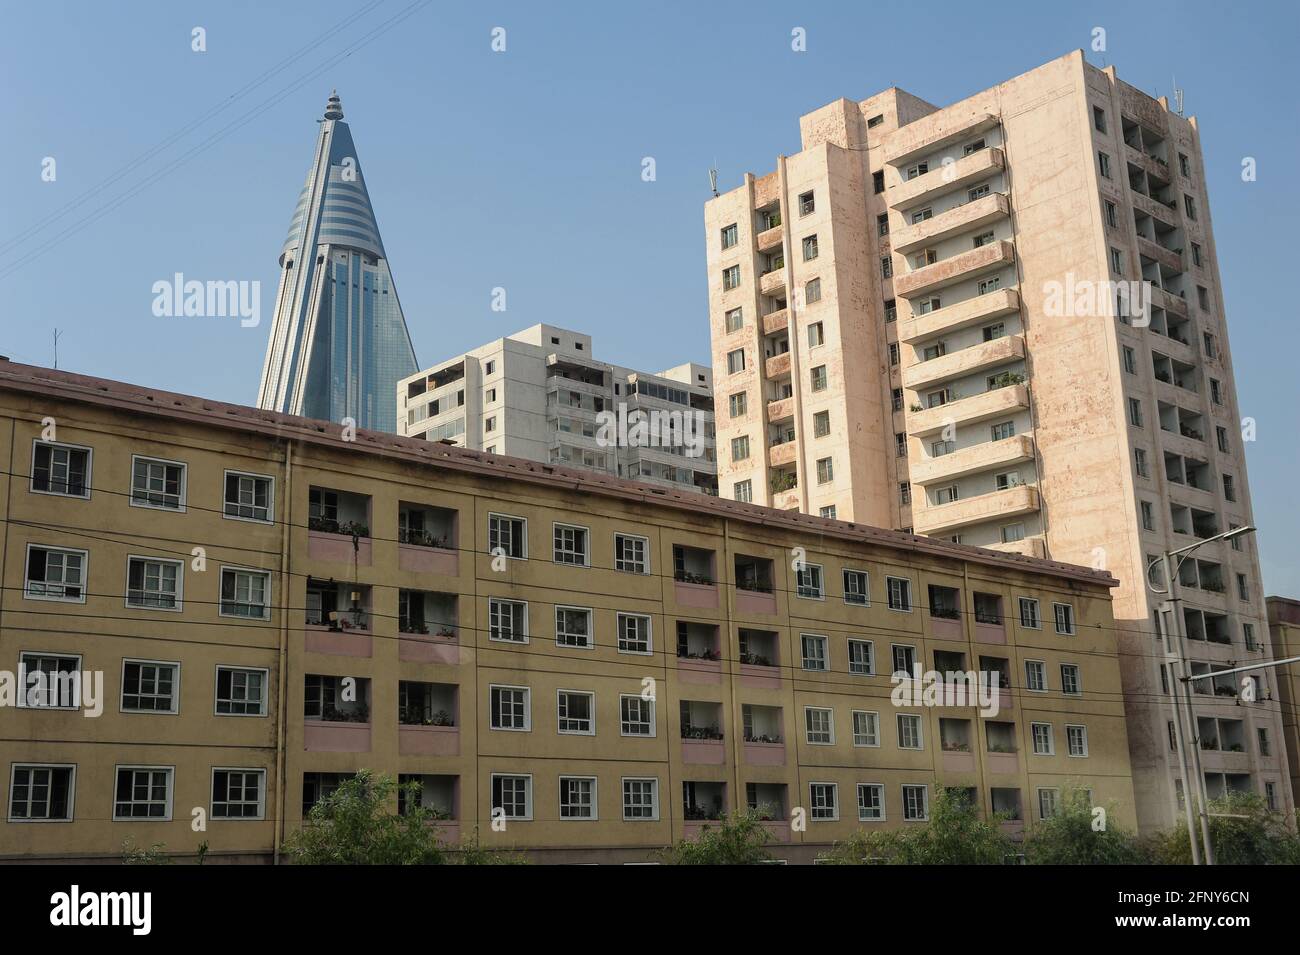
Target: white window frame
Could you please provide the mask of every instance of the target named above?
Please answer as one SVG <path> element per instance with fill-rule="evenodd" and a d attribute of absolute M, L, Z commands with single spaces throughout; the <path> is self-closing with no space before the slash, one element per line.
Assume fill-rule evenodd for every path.
<path fill-rule="evenodd" d="M 273 475 L 262 474 L 234 469 L 224 469 L 221 488 L 222 514 L 223 519 L 270 525 L 275 523 L 276 488 L 276 481 Z M 268 481 L 267 508 L 267 518 L 247 517 L 228 513 L 226 509 L 230 504 L 225 497 L 228 480 L 232 476 L 264 480 Z M 236 503 L 236 507 L 242 506 Z"/>
<path fill-rule="evenodd" d="M 1050 818 L 1059 814 L 1060 810 L 1060 790 L 1056 787 L 1040 787 L 1035 789 L 1039 816 L 1040 820 Z M 1046 793 L 1052 793 L 1052 805 L 1053 811 L 1050 815 L 1043 813 L 1043 795 Z"/>
<path fill-rule="evenodd" d="M 1049 722 L 1033 721 L 1030 723 L 1031 733 L 1031 754 L 1037 756 L 1055 756 L 1054 731 L 1053 724 Z M 1039 740 L 1036 730 L 1039 728 L 1046 728 L 1046 738 L 1047 748 L 1043 751 L 1039 751 Z"/>
<path fill-rule="evenodd" d="M 621 572 L 643 575 L 649 575 L 651 571 L 650 552 L 650 539 L 646 536 L 629 534 L 615 531 L 614 541 L 615 569 Z M 642 549 L 642 555 L 640 561 L 641 569 L 632 569 L 627 566 L 619 566 L 620 563 L 634 564 L 636 562 L 626 561 L 619 556 L 619 549 L 620 539 L 630 541 L 640 542 Z"/>
<path fill-rule="evenodd" d="M 849 673 L 860 676 L 876 676 L 876 659 L 873 640 L 858 638 L 848 638 L 847 643 L 848 649 Z M 855 668 L 856 663 L 853 658 L 853 648 L 856 645 L 867 647 L 867 666 L 865 670 Z"/>
<path fill-rule="evenodd" d="M 886 822 L 886 801 L 884 783 L 856 783 L 856 789 L 858 809 L 858 822 Z M 878 797 L 878 815 L 874 816 L 864 815 L 864 811 L 862 795 L 864 790 L 874 790 Z"/>
<path fill-rule="evenodd" d="M 558 821 L 563 822 L 592 822 L 598 820 L 598 777 L 568 774 L 561 774 L 557 780 L 557 805 Z M 564 785 L 565 781 L 574 782 L 585 782 L 590 784 L 590 815 L 565 815 L 563 811 L 564 807 Z"/>
<path fill-rule="evenodd" d="M 28 542 L 24 556 L 23 573 L 24 588 L 23 593 L 24 599 L 69 603 L 85 604 L 88 583 L 89 551 L 83 549 Z M 81 556 L 81 596 L 77 598 L 32 593 L 30 587 L 32 582 L 28 577 L 32 549 L 38 549 L 48 552 L 52 551 L 68 554 L 76 554 Z M 66 583 L 61 585 L 67 587 Z"/>
<path fill-rule="evenodd" d="M 1047 674 L 1047 669 L 1045 661 L 1032 659 L 1025 659 L 1025 668 L 1026 690 L 1030 692 L 1045 693 L 1049 692 L 1049 684 Z M 1030 666 L 1037 666 L 1039 674 L 1041 678 L 1041 686 L 1033 687 L 1030 675 Z"/>
<path fill-rule="evenodd" d="M 531 688 L 526 686 L 489 683 L 488 704 L 489 730 L 494 731 L 518 733 L 532 732 L 531 711 Z M 523 691 L 523 720 L 523 727 L 496 725 L 498 714 L 493 702 L 493 691 L 504 691 Z"/>
<path fill-rule="evenodd" d="M 880 748 L 881 742 L 879 711 L 853 710 L 851 714 L 851 727 L 853 735 L 853 746 L 859 748 Z M 874 727 L 874 742 L 859 742 L 860 735 L 857 724 L 859 716 L 869 716 Z"/>
<path fill-rule="evenodd" d="M 825 582 L 823 565 L 808 562 L 804 562 L 802 571 L 796 571 L 796 596 L 802 599 L 819 600 L 825 600 Z M 815 586 L 808 586 L 799 582 L 801 576 L 807 575 L 809 579 L 815 577 Z"/>
<path fill-rule="evenodd" d="M 844 602 L 853 606 L 870 608 L 871 604 L 870 591 L 870 571 L 845 566 L 842 570 L 842 585 Z M 861 599 L 850 599 L 850 594 L 847 585 L 849 574 L 861 575 L 864 588 L 860 595 Z"/>
<path fill-rule="evenodd" d="M 553 522 L 552 535 L 552 563 L 563 566 L 584 567 L 591 567 L 591 535 L 590 528 L 584 526 L 562 522 Z M 562 531 L 581 532 L 583 547 L 580 556 L 582 560 L 564 560 L 558 559 L 561 553 L 579 555 L 578 550 L 561 550 L 558 545 L 556 539 L 557 534 Z"/>
<path fill-rule="evenodd" d="M 643 656 L 652 656 L 654 652 L 653 635 L 653 615 L 627 612 L 616 612 L 617 653 Z M 645 638 L 646 650 L 630 649 L 625 647 L 624 632 L 624 620 L 629 618 L 644 620 L 646 625 Z"/>
<path fill-rule="evenodd" d="M 1073 604 L 1053 602 L 1055 633 L 1062 635 L 1077 635 L 1077 627 L 1075 619 Z M 1061 619 L 1057 608 L 1064 608 L 1067 612 L 1068 622 L 1067 620 L 1068 629 L 1061 630 Z"/>
<path fill-rule="evenodd" d="M 557 604 L 554 608 L 555 612 L 555 640 L 557 647 L 575 650 L 579 649 L 588 650 L 595 650 L 595 625 L 594 610 L 590 608 L 577 606 Z M 560 616 L 562 611 L 568 611 L 586 614 L 587 624 L 586 643 L 580 643 L 562 642 L 561 637 Z"/>
<path fill-rule="evenodd" d="M 1061 691 L 1063 695 L 1072 696 L 1080 696 L 1083 694 L 1082 683 L 1082 671 L 1080 665 L 1066 662 L 1060 663 Z M 1074 681 L 1076 689 L 1073 690 L 1067 689 L 1067 682 L 1065 676 L 1065 671 L 1067 667 L 1072 668 L 1074 672 Z"/>
<path fill-rule="evenodd" d="M 659 781 L 658 777 L 625 776 L 620 778 L 620 789 L 621 819 L 626 822 L 657 822 L 660 818 L 660 800 Z M 651 797 L 650 816 L 629 816 L 626 785 L 629 782 L 648 783 L 652 784 L 650 791 Z"/>
<path fill-rule="evenodd" d="M 121 664 L 118 700 L 120 713 L 136 715 L 175 715 L 179 713 L 181 682 L 181 663 L 177 661 L 168 661 L 131 657 L 124 657 Z M 124 704 L 126 689 L 125 677 L 126 667 L 131 664 L 174 668 L 173 691 L 171 695 L 171 708 L 166 710 L 156 709 L 137 709 L 127 708 Z"/>
<path fill-rule="evenodd" d="M 830 668 L 830 653 L 828 636 L 812 633 L 799 633 L 801 669 L 810 672 L 828 672 Z M 822 667 L 809 667 L 808 662 L 816 658 L 807 656 L 804 640 L 820 641 Z"/>
<path fill-rule="evenodd" d="M 488 546 L 489 556 L 496 556 L 491 545 L 492 533 L 492 523 L 494 519 L 510 521 L 517 521 L 522 523 L 522 529 L 521 540 L 523 553 L 519 555 L 506 554 L 507 559 L 516 560 L 528 560 L 528 518 L 497 512 L 488 511 Z"/>
<path fill-rule="evenodd" d="M 903 811 L 903 822 L 928 822 L 930 818 L 929 813 L 929 797 L 927 784 L 901 784 Z M 907 794 L 909 789 L 919 789 L 921 793 L 923 815 L 916 817 L 908 817 L 908 803 Z"/>
<path fill-rule="evenodd" d="M 532 821 L 534 813 L 534 794 L 533 777 L 531 773 L 507 773 L 490 773 L 488 792 L 490 809 L 494 814 L 497 807 L 491 806 L 492 790 L 496 779 L 521 779 L 525 781 L 524 794 L 524 815 L 501 815 L 503 819 L 512 822 Z"/>
<path fill-rule="evenodd" d="M 910 578 L 898 577 L 891 575 L 886 575 L 887 589 L 887 605 L 889 610 L 895 612 L 912 613 L 914 606 L 912 590 L 912 582 Z M 893 587 L 894 583 L 901 583 L 906 585 L 906 607 L 894 607 L 894 592 Z"/>
<path fill-rule="evenodd" d="M 269 668 L 245 666 L 236 664 L 223 664 L 217 663 L 214 667 L 214 674 L 213 715 L 220 717 L 247 718 L 263 718 L 268 715 L 270 690 L 269 677 Z M 260 673 L 262 677 L 262 698 L 259 712 L 253 713 L 246 713 L 220 712 L 218 708 L 221 701 L 219 694 L 220 675 L 222 670 L 252 672 Z M 229 698 L 230 703 L 237 702 Z"/>
<path fill-rule="evenodd" d="M 172 822 L 175 785 L 175 765 L 115 764 L 112 780 L 112 795 L 111 816 L 112 822 L 143 823 Z M 165 814 L 161 816 L 132 816 L 119 814 L 117 794 L 118 776 L 123 771 L 143 771 L 150 772 L 165 771 L 167 781 L 165 803 Z"/>
<path fill-rule="evenodd" d="M 68 823 L 75 821 L 75 807 L 77 763 L 24 762 L 16 760 L 10 764 L 10 781 L 6 796 L 6 818 L 9 823 L 29 824 Z M 30 770 L 34 769 L 69 770 L 68 802 L 66 817 L 48 818 L 16 817 L 12 815 L 13 792 L 16 781 L 16 772 L 21 769 Z"/>
<path fill-rule="evenodd" d="M 1087 727 L 1085 724 L 1072 724 L 1065 724 L 1067 744 L 1067 756 L 1070 758 L 1087 758 L 1089 755 L 1089 749 Z M 1082 747 L 1082 752 L 1078 753 L 1073 752 L 1073 743 L 1071 739 L 1071 730 L 1079 731 L 1081 737 Z"/>
<path fill-rule="evenodd" d="M 30 649 L 24 650 L 20 649 L 18 656 L 19 670 L 23 675 L 22 683 L 17 688 L 17 707 L 21 709 L 41 710 L 74 711 L 80 709 L 83 701 L 82 684 L 84 677 L 84 659 L 81 654 L 68 652 Z M 70 683 L 74 701 L 68 705 L 32 704 L 27 702 L 29 689 L 28 681 L 30 672 L 24 666 L 24 658 L 29 655 L 34 656 L 76 660 L 76 678 Z"/>
<path fill-rule="evenodd" d="M 267 770 L 263 767 L 213 766 L 210 772 L 208 790 L 209 799 L 208 810 L 209 821 L 234 822 L 256 822 L 265 820 L 265 815 L 267 792 Z M 215 775 L 219 772 L 230 772 L 251 773 L 260 776 L 261 781 L 258 788 L 258 814 L 254 816 L 218 816 L 215 812 L 216 803 L 213 797 L 213 785 L 215 781 Z"/>
<path fill-rule="evenodd" d="M 126 562 L 126 570 L 124 592 L 124 607 L 128 609 L 156 612 L 181 613 L 184 608 L 184 579 L 185 561 L 138 554 L 128 554 Z M 130 593 L 130 578 L 131 562 L 136 561 L 153 562 L 173 565 L 177 568 L 175 600 L 174 606 L 166 607 L 132 603 Z"/>
<path fill-rule="evenodd" d="M 1020 625 L 1023 629 L 1042 630 L 1042 622 L 1040 601 L 1035 598 L 1018 596 L 1018 617 Z M 1025 623 L 1025 612 L 1026 606 L 1032 607 L 1034 623 Z"/>
<path fill-rule="evenodd" d="M 805 740 L 808 745 L 819 746 L 835 746 L 835 724 L 833 708 L 806 705 L 804 709 L 805 721 Z M 825 740 L 812 740 L 813 728 L 810 718 L 813 713 L 825 714 L 827 722 L 827 727 L 826 731 L 829 738 Z"/>
<path fill-rule="evenodd" d="M 628 738 L 637 738 L 648 739 L 657 737 L 657 724 L 656 701 L 652 699 L 646 699 L 639 694 L 620 694 L 619 701 L 619 716 L 620 736 Z M 623 720 L 623 701 L 629 699 L 637 699 L 640 705 L 648 707 L 649 733 L 631 733 L 626 731 L 625 725 L 628 721 Z"/>
<path fill-rule="evenodd" d="M 272 592 L 272 572 L 263 569 L 246 567 L 234 565 L 222 565 L 220 568 L 218 602 L 218 616 L 235 619 L 252 620 L 261 620 L 265 621 L 271 619 L 271 609 L 273 601 Z M 264 593 L 265 597 L 261 615 L 255 616 L 226 612 L 224 608 L 225 600 L 221 595 L 224 591 L 224 577 L 228 571 L 237 575 L 241 573 L 250 575 L 263 577 L 265 581 Z M 238 599 L 233 599 L 230 603 L 239 603 Z"/>
<path fill-rule="evenodd" d="M 896 720 L 897 746 L 900 750 L 915 751 L 924 751 L 924 722 L 919 714 L 897 713 Z M 914 721 L 916 729 L 916 746 L 904 745 L 904 720 Z"/>
<path fill-rule="evenodd" d="M 81 500 L 90 500 L 93 488 L 93 448 L 61 441 L 46 441 L 39 438 L 34 438 L 31 452 L 28 488 L 30 493 Z M 85 494 L 78 495 L 50 490 L 39 490 L 35 488 L 35 459 L 36 449 L 40 446 L 85 451 L 87 456 L 84 480 Z"/>
<path fill-rule="evenodd" d="M 526 645 L 530 642 L 529 621 L 530 616 L 528 602 L 504 597 L 488 597 L 488 603 L 489 641 L 515 645 Z M 510 639 L 494 635 L 494 628 L 492 624 L 493 606 L 503 604 L 514 606 L 523 606 L 523 626 L 522 639 Z M 512 635 L 513 633 L 513 611 L 512 613 Z"/>
<path fill-rule="evenodd" d="M 562 735 L 596 736 L 596 697 L 593 691 L 557 688 L 556 693 L 556 704 L 557 734 Z M 561 714 L 561 701 L 565 694 L 588 697 L 590 705 L 588 721 L 591 726 L 586 730 L 565 729 L 560 725 L 565 718 L 573 721 L 574 717 L 566 717 Z"/>
<path fill-rule="evenodd" d="M 809 808 L 808 819 L 812 822 L 834 822 L 840 819 L 839 809 L 840 801 L 838 797 L 838 783 L 826 781 L 809 781 Z M 831 811 L 829 815 L 818 815 L 818 808 L 825 809 L 825 804 L 819 807 L 817 798 L 814 794 L 815 787 L 825 787 L 831 798 L 829 807 Z"/>
<path fill-rule="evenodd" d="M 187 508 L 188 466 L 186 462 L 171 460 L 143 454 L 133 454 L 131 460 L 129 506 L 176 513 L 185 513 Z M 181 471 L 179 486 L 179 501 L 176 507 L 136 500 L 135 471 L 137 462 L 179 467 Z M 145 489 L 144 493 L 148 494 L 149 490 Z"/>
<path fill-rule="evenodd" d="M 905 673 L 907 679 L 911 679 L 918 659 L 917 653 L 915 645 L 905 644 L 891 644 L 891 676 L 898 673 Z M 897 662 L 895 650 L 900 648 L 910 650 L 912 659 L 912 669 L 905 671 L 897 670 Z"/>

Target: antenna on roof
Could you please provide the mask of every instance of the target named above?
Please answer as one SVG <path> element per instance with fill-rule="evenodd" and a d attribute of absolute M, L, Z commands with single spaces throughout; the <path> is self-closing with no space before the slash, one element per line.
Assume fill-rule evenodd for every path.
<path fill-rule="evenodd" d="M 1180 88 L 1176 86 L 1176 75 L 1173 79 L 1173 88 L 1176 114 L 1182 117 L 1184 114 L 1184 91 Z"/>
<path fill-rule="evenodd" d="M 58 341 L 62 334 L 56 327 L 53 332 L 54 356 L 54 362 L 53 366 L 56 371 L 58 368 Z"/>
<path fill-rule="evenodd" d="M 715 165 L 709 168 L 709 174 L 711 190 L 714 197 L 718 197 L 719 195 L 717 184 L 718 170 Z"/>

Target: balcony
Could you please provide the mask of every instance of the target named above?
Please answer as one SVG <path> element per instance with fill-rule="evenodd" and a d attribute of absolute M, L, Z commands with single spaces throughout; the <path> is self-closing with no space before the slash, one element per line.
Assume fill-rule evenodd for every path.
<path fill-rule="evenodd" d="M 1176 273 L 1186 272 L 1185 255 L 1182 250 L 1169 249 L 1139 234 L 1137 240 L 1138 249 L 1141 256 L 1159 263 L 1164 270 Z"/>
<path fill-rule="evenodd" d="M 795 441 L 787 441 L 772 445 L 769 449 L 769 463 L 772 468 L 781 467 L 793 463 L 797 455 L 797 445 Z"/>
<path fill-rule="evenodd" d="M 1128 162 L 1140 168 L 1150 176 L 1166 185 L 1172 181 L 1170 169 L 1166 162 L 1154 156 L 1149 155 L 1141 149 L 1130 144 L 1125 145 L 1125 157 Z"/>
<path fill-rule="evenodd" d="M 1039 507 L 1039 493 L 1035 487 L 1023 485 L 962 500 L 956 500 L 951 504 L 941 504 L 936 507 L 913 508 L 913 519 L 918 534 L 947 534 L 977 524 L 1035 513 Z M 991 544 L 993 550 L 1008 551 L 1023 540 L 1011 544 Z"/>
<path fill-rule="evenodd" d="M 1151 304 L 1156 307 L 1163 308 L 1168 312 L 1182 318 L 1187 318 L 1189 313 L 1186 300 L 1181 296 L 1156 286 L 1150 286 Z"/>
<path fill-rule="evenodd" d="M 1041 536 L 1030 536 L 1017 541 L 1001 542 L 983 545 L 985 548 L 1004 553 L 1012 553 L 1044 560 L 1046 553 L 1045 542 Z M 1030 510 L 1037 510 L 1036 506 Z"/>
<path fill-rule="evenodd" d="M 722 730 L 722 707 L 721 703 L 683 700 L 681 704 L 681 741 L 682 761 L 689 764 L 702 765 L 723 765 L 725 760 L 725 750 Z"/>
<path fill-rule="evenodd" d="M 1024 339 L 1020 334 L 1006 336 L 978 344 L 926 361 L 918 362 L 905 368 L 903 374 L 903 383 L 906 388 L 916 391 L 928 389 L 947 381 L 971 375 L 1001 365 L 1025 359 Z"/>
<path fill-rule="evenodd" d="M 762 275 L 759 281 L 760 291 L 766 295 L 775 295 L 784 291 L 786 287 L 785 270 L 782 266 Z"/>
<path fill-rule="evenodd" d="M 762 334 L 766 336 L 778 333 L 788 328 L 788 317 L 789 313 L 787 308 L 780 308 L 762 317 Z"/>
<path fill-rule="evenodd" d="M 908 124 L 889 137 L 883 159 L 888 164 L 899 165 L 926 155 L 939 152 L 950 146 L 977 135 L 996 126 L 1000 120 L 996 115 L 979 111 L 959 115 L 956 110 L 942 110 Z"/>
<path fill-rule="evenodd" d="M 911 469 L 912 484 L 927 485 L 1033 460 L 1032 435 L 1025 433 L 994 441 L 988 441 L 939 456 L 926 458 L 914 464 Z M 1008 492 L 996 492 L 970 501 L 958 501 L 940 508 L 944 510 Z M 1021 488 L 1008 488 L 1007 491 L 1017 491 Z"/>
<path fill-rule="evenodd" d="M 974 230 L 1009 217 L 1009 200 L 1004 194 L 991 193 L 976 200 L 965 202 L 920 222 L 908 225 L 891 234 L 891 243 L 893 251 L 906 254 L 931 243 L 936 243 L 965 232 Z"/>
<path fill-rule="evenodd" d="M 907 430 L 910 435 L 919 437 L 940 432 L 950 424 L 960 426 L 972 424 L 996 418 L 1004 418 L 1029 408 L 1029 397 L 1027 385 L 1017 384 L 991 390 L 955 400 L 918 412 L 909 412 L 907 416 Z"/>
<path fill-rule="evenodd" d="M 976 296 L 936 310 L 901 322 L 899 328 L 899 341 L 909 344 L 946 333 L 985 324 L 992 320 L 1019 311 L 1020 299 L 1017 290 L 1006 288 Z"/>
<path fill-rule="evenodd" d="M 1178 218 L 1176 210 L 1159 201 L 1134 190 L 1130 190 L 1129 196 L 1135 210 L 1167 225 L 1173 227 L 1178 224 Z"/>
<path fill-rule="evenodd" d="M 1006 166 L 1003 151 L 997 148 L 986 148 L 964 157 L 945 167 L 940 166 L 923 175 L 896 185 L 889 190 L 887 201 L 892 209 L 903 211 L 922 204 L 940 195 L 963 188 L 971 184 L 1000 174 Z"/>
<path fill-rule="evenodd" d="M 674 599 L 679 606 L 700 609 L 718 609 L 719 603 L 714 552 L 685 545 L 674 544 L 673 548 L 674 568 Z"/>
<path fill-rule="evenodd" d="M 1014 248 L 1010 241 L 999 240 L 894 277 L 894 290 L 898 297 L 912 297 L 928 293 L 981 275 L 1008 266 L 1015 261 Z"/>
<path fill-rule="evenodd" d="M 767 418 L 770 423 L 779 423 L 794 418 L 794 402 L 793 397 L 767 402 Z"/>
<path fill-rule="evenodd" d="M 799 491 L 797 487 L 787 489 L 773 492 L 772 501 L 772 507 L 776 509 L 785 510 L 789 510 L 798 509 L 801 504 L 801 500 Z"/>
<path fill-rule="evenodd" d="M 755 630 L 742 627 L 739 631 L 739 668 L 741 685 L 761 689 L 780 689 L 782 676 L 779 661 L 779 636 L 775 631 Z"/>
<path fill-rule="evenodd" d="M 783 225 L 777 225 L 759 233 L 756 238 L 757 247 L 760 252 L 770 251 L 781 246 L 783 239 Z"/>
<path fill-rule="evenodd" d="M 679 620 L 677 624 L 677 667 L 680 680 L 684 683 L 712 685 L 720 685 L 722 670 L 719 628 L 713 625 L 695 623 Z"/>
<path fill-rule="evenodd" d="M 371 752 L 371 725 L 367 722 L 363 723 L 326 720 L 304 719 L 304 750 L 310 752 L 367 753 Z"/>
<path fill-rule="evenodd" d="M 767 378 L 773 380 L 788 376 L 791 370 L 791 356 L 789 352 L 784 352 L 765 359 L 765 373 Z"/>

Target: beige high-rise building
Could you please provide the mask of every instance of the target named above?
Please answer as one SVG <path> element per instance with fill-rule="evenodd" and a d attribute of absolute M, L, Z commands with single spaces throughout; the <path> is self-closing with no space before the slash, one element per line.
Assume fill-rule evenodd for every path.
<path fill-rule="evenodd" d="M 893 88 L 856 103 L 843 98 L 800 118 L 801 152 L 777 158 L 775 171 L 707 202 L 705 216 L 721 495 L 1033 556 L 1105 567 L 1122 581 L 1116 595 L 1139 822 L 1149 830 L 1180 818 L 1181 779 L 1172 738 L 1169 657 L 1156 636 L 1156 601 L 1143 583 L 1144 567 L 1159 554 L 1252 522 L 1242 437 L 1197 123 L 1089 63 L 1079 50 L 943 109 Z M 1259 567 L 1251 538 L 1206 544 L 1181 565 L 1181 620 L 1194 670 L 1269 656 Z M 1196 696 L 1197 733 L 1210 796 L 1229 788 L 1272 793 L 1279 810 L 1293 807 L 1285 755 L 1277 744 L 1282 722 L 1264 670 L 1261 702 L 1243 704 L 1223 690 Z"/>

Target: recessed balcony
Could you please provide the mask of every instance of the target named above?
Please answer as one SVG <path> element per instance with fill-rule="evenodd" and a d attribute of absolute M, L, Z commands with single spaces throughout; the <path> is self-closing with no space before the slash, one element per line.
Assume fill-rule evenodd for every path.
<path fill-rule="evenodd" d="M 768 402 L 767 407 L 767 418 L 770 423 L 779 423 L 794 418 L 794 401 L 792 397 Z"/>
<path fill-rule="evenodd" d="M 778 225 L 759 233 L 756 238 L 757 246 L 759 251 L 764 252 L 779 248 L 783 240 L 783 225 Z"/>
<path fill-rule="evenodd" d="M 996 418 L 1002 418 L 1029 409 L 1029 393 L 1026 385 L 1016 384 L 979 393 L 917 412 L 909 412 L 907 416 L 907 430 L 910 435 L 920 437 L 939 432 L 950 425 L 958 427 Z"/>
<path fill-rule="evenodd" d="M 796 460 L 797 446 L 795 441 L 787 441 L 780 444 L 772 445 L 769 449 L 769 463 L 771 467 L 780 467 L 791 464 Z"/>
<path fill-rule="evenodd" d="M 1177 215 L 1176 210 L 1159 201 L 1134 190 L 1130 190 L 1129 197 L 1135 210 L 1172 227 L 1177 225 Z"/>
<path fill-rule="evenodd" d="M 963 203 L 915 224 L 911 224 L 891 234 L 891 246 L 894 251 L 905 254 L 931 243 L 936 243 L 964 232 L 972 231 L 1007 218 L 1009 214 L 1009 199 L 1000 193 L 992 193 L 976 200 Z"/>
<path fill-rule="evenodd" d="M 967 376 L 1001 365 L 1025 359 L 1024 337 L 1018 335 L 1009 335 L 953 352 L 908 366 L 903 373 L 903 383 L 906 388 L 917 391 L 929 388 L 950 380 Z"/>
<path fill-rule="evenodd" d="M 939 505 L 913 509 L 913 521 L 917 533 L 933 536 L 955 532 L 970 526 L 1004 520 L 1036 512 L 1039 508 L 1039 497 L 1037 489 L 1027 484 Z M 998 549 L 1009 549 L 1010 545 L 991 545 Z"/>
<path fill-rule="evenodd" d="M 774 380 L 789 376 L 791 369 L 791 354 L 787 351 L 765 359 L 765 374 L 768 379 Z"/>
<path fill-rule="evenodd" d="M 901 322 L 899 328 L 899 341 L 905 343 L 911 343 L 938 335 L 984 324 L 992 320 L 1018 311 L 1020 304 L 1019 293 L 1014 289 L 1006 288 L 973 297 Z"/>
<path fill-rule="evenodd" d="M 1183 251 L 1169 249 L 1139 234 L 1137 238 L 1138 251 L 1142 257 L 1159 263 L 1164 270 L 1171 272 L 1180 273 L 1186 271 L 1186 265 Z"/>
<path fill-rule="evenodd" d="M 911 469 L 911 479 L 913 484 L 927 485 L 1033 460 L 1033 442 L 1030 434 L 1018 434 L 1001 440 L 985 442 L 936 457 L 926 458 L 914 464 Z M 958 501 L 941 508 L 958 507 L 964 502 Z M 916 524 L 921 524 L 918 513 Z M 1020 490 L 1009 487 L 1008 491 Z"/>
<path fill-rule="evenodd" d="M 981 111 L 962 114 L 953 109 L 938 111 L 904 126 L 888 138 L 884 155 L 884 163 L 898 165 L 937 152 L 996 126 L 1000 120 L 996 115 Z"/>
<path fill-rule="evenodd" d="M 1015 261 L 1014 248 L 1010 241 L 999 240 L 894 277 L 894 290 L 898 297 L 913 297 L 953 285 L 1008 266 Z"/>
<path fill-rule="evenodd" d="M 959 159 L 946 166 L 940 165 L 925 174 L 899 184 L 888 190 L 887 202 L 892 209 L 903 211 L 931 200 L 940 195 L 960 189 L 968 185 L 999 174 L 1005 169 L 1005 156 L 1000 148 L 986 148 Z"/>
<path fill-rule="evenodd" d="M 761 293 L 768 295 L 774 295 L 785 290 L 786 284 L 785 271 L 783 267 L 774 269 L 760 277 L 759 283 Z"/>
<path fill-rule="evenodd" d="M 1163 308 L 1168 312 L 1182 318 L 1187 318 L 1189 313 L 1187 301 L 1182 297 L 1157 286 L 1150 286 L 1151 304 L 1156 307 Z"/>
<path fill-rule="evenodd" d="M 762 318 L 762 330 L 764 335 L 772 335 L 784 330 L 788 327 L 788 308 L 781 308 L 769 313 Z"/>

